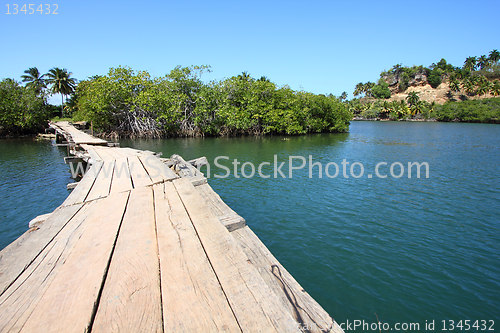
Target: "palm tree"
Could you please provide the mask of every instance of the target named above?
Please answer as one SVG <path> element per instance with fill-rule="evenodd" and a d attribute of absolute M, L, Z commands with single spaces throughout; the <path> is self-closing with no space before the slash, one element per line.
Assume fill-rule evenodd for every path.
<path fill-rule="evenodd" d="M 341 101 L 345 101 L 346 100 L 348 95 L 347 96 L 347 92 L 344 91 L 344 93 L 343 91 L 339 98 Z"/>
<path fill-rule="evenodd" d="M 68 69 L 61 69 L 56 67 L 51 69 L 46 75 L 48 77 L 46 81 L 51 85 L 51 90 L 52 94 L 57 94 L 57 93 L 61 94 L 62 101 L 61 106 L 61 117 L 63 112 L 64 97 L 73 93 L 77 83 L 75 78 L 71 78 L 71 73 L 66 70 Z"/>
<path fill-rule="evenodd" d="M 246 71 L 243 71 L 239 76 L 238 74 L 238 79 L 242 80 L 249 81 L 251 78 L 250 74 Z"/>
<path fill-rule="evenodd" d="M 486 55 L 481 55 L 477 61 L 477 65 L 481 70 L 488 66 L 489 64 L 489 59 Z"/>
<path fill-rule="evenodd" d="M 361 83 L 356 84 L 355 89 L 353 93 L 354 96 L 357 96 L 363 93 L 364 91 L 364 84 L 360 82 Z"/>
<path fill-rule="evenodd" d="M 493 84 L 491 85 L 491 89 L 490 93 L 494 96 L 499 96 L 500 94 L 500 80 L 495 80 Z"/>
<path fill-rule="evenodd" d="M 462 81 L 462 87 L 468 95 L 473 95 L 475 91 L 475 85 L 474 80 L 470 79 L 472 78 L 468 78 Z"/>
<path fill-rule="evenodd" d="M 40 95 L 44 88 L 46 88 L 46 84 L 44 78 L 45 74 L 41 75 L 37 67 L 32 67 L 24 71 L 25 74 L 21 76 L 23 82 L 27 82 L 26 86 L 34 89 L 37 95 Z"/>
<path fill-rule="evenodd" d="M 407 102 L 408 103 L 410 107 L 416 105 L 420 100 L 420 99 L 417 92 L 414 91 L 409 93 L 408 94 L 406 98 Z"/>
<path fill-rule="evenodd" d="M 494 64 L 500 60 L 500 52 L 498 50 L 494 49 L 489 54 L 489 58 L 488 58 L 491 63 Z"/>
<path fill-rule="evenodd" d="M 489 92 L 491 88 L 490 82 L 486 80 L 485 81 L 481 81 L 478 86 L 476 91 L 478 95 L 483 95 Z"/>
<path fill-rule="evenodd" d="M 469 57 L 465 60 L 463 68 L 469 71 L 473 71 L 476 69 L 477 65 L 477 58 L 475 57 Z"/>
<path fill-rule="evenodd" d="M 459 92 L 460 90 L 460 85 L 458 79 L 454 78 L 451 78 L 449 84 L 449 88 L 450 86 L 451 91 L 455 92 Z"/>
<path fill-rule="evenodd" d="M 424 102 L 420 100 L 413 105 L 412 105 L 410 109 L 412 110 L 412 114 L 416 115 L 420 113 L 422 113 L 424 106 Z"/>
<path fill-rule="evenodd" d="M 372 90 L 372 89 L 375 85 L 375 83 L 371 82 L 366 82 L 368 83 L 364 84 L 364 92 L 367 97 L 373 97 Z"/>

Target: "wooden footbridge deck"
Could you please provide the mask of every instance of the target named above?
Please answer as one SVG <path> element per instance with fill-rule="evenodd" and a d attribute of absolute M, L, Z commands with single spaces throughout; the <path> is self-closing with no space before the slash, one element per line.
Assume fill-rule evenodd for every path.
<path fill-rule="evenodd" d="M 155 153 L 126 148 L 106 147 L 102 141 L 79 131 L 67 123 L 51 125 L 66 137 L 74 154 L 89 164 L 90 168 L 61 206 L 0 252 L 0 332 L 7 332 L 244 332 L 342 332 L 339 326 L 281 265 L 238 215 L 225 204 L 196 170 L 179 156 L 161 160 Z"/>

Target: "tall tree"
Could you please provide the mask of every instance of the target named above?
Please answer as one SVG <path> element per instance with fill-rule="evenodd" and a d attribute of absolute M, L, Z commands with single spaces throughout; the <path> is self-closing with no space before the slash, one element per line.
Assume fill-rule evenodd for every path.
<path fill-rule="evenodd" d="M 417 105 L 420 100 L 420 97 L 419 97 L 417 92 L 413 91 L 414 92 L 409 92 L 406 98 L 407 102 L 410 107 L 416 105 Z"/>
<path fill-rule="evenodd" d="M 483 55 L 479 57 L 477 61 L 477 65 L 481 70 L 488 66 L 490 62 L 489 59 L 486 55 Z"/>
<path fill-rule="evenodd" d="M 373 97 L 372 89 L 375 87 L 375 83 L 368 81 L 370 82 L 365 83 L 364 86 L 364 92 L 367 97 Z"/>
<path fill-rule="evenodd" d="M 469 57 L 465 60 L 463 68 L 469 71 L 473 71 L 476 69 L 477 65 L 477 58 L 475 57 Z"/>
<path fill-rule="evenodd" d="M 489 53 L 489 57 L 488 58 L 491 63 L 494 64 L 500 60 L 500 52 L 498 50 L 494 49 Z"/>
<path fill-rule="evenodd" d="M 76 79 L 72 78 L 71 75 L 72 73 L 68 72 L 67 69 L 61 69 L 56 67 L 51 69 L 47 75 L 47 83 L 51 85 L 51 94 L 61 94 L 61 116 L 63 115 L 64 103 L 64 98 L 68 95 L 72 94 L 74 91 L 77 83 Z"/>
<path fill-rule="evenodd" d="M 356 84 L 355 89 L 353 93 L 354 96 L 357 96 L 363 93 L 364 91 L 364 84 L 360 82 L 361 83 Z"/>
<path fill-rule="evenodd" d="M 24 71 L 25 74 L 21 76 L 23 82 L 26 82 L 26 86 L 33 88 L 37 96 L 39 96 L 46 87 L 45 78 L 44 80 L 45 75 L 46 74 L 42 75 L 41 74 L 37 68 L 38 67 L 32 67 Z"/>

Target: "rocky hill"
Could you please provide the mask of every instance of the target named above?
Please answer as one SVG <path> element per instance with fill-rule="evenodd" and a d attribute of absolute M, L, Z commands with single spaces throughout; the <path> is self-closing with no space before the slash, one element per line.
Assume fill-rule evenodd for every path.
<path fill-rule="evenodd" d="M 410 82 L 410 86 L 403 92 L 398 92 L 397 86 L 392 88 L 389 86 L 391 90 L 391 97 L 387 100 L 391 101 L 395 100 L 397 101 L 404 100 L 410 92 L 417 92 L 421 100 L 431 103 L 434 102 L 438 104 L 443 104 L 448 101 L 471 100 L 496 97 L 490 93 L 487 93 L 481 96 L 477 95 L 472 96 L 468 94 L 462 89 L 458 92 L 453 92 L 450 88 L 448 80 L 443 81 L 438 87 L 434 88 L 427 83 L 427 78 L 421 79 Z"/>

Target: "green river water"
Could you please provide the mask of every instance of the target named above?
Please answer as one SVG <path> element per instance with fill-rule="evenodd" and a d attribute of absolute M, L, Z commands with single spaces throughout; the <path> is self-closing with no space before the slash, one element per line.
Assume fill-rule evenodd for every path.
<path fill-rule="evenodd" d="M 256 166 L 263 162 L 271 162 L 262 168 L 263 174 L 272 176 L 274 160 L 288 164 L 289 156 L 304 156 L 324 165 L 333 161 L 341 167 L 337 178 L 319 177 L 317 166 L 310 179 L 307 165 L 301 170 L 293 170 L 293 178 L 288 177 L 288 165 L 281 169 L 287 177 L 253 178 L 235 177 L 234 172 L 227 178 L 215 178 L 214 174 L 223 175 L 225 171 L 212 165 L 209 183 L 228 205 L 247 220 L 248 224 L 278 259 L 310 294 L 340 323 L 358 319 L 370 322 L 417 322 L 451 320 L 497 320 L 500 310 L 500 126 L 484 124 L 368 122 L 352 122 L 349 134 L 327 134 L 293 137 L 262 137 L 148 140 L 123 140 L 120 145 L 163 152 L 165 158 L 175 153 L 189 159 L 204 156 L 212 163 L 217 156 L 229 157 L 219 163 L 232 168 L 231 161 L 251 162 Z M 26 230 L 28 221 L 35 216 L 52 211 L 64 200 L 68 193 L 64 187 L 70 180 L 68 167 L 63 163 L 64 149 L 26 139 L 0 141 L 0 248 L 4 247 Z M 389 163 L 379 169 L 381 174 L 389 174 L 391 162 L 399 162 L 407 169 L 401 178 L 378 178 L 373 174 L 378 161 Z M 362 162 L 366 173 L 358 178 L 342 176 L 342 159 L 350 163 Z M 407 162 L 428 162 L 429 178 L 408 177 Z M 248 176 L 251 170 L 248 163 L 245 170 Z M 301 163 L 298 157 L 294 161 L 295 167 Z M 359 164 L 353 172 L 359 174 Z M 336 172 L 330 166 L 330 176 Z"/>

